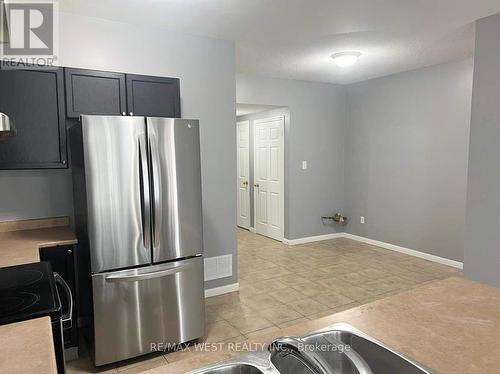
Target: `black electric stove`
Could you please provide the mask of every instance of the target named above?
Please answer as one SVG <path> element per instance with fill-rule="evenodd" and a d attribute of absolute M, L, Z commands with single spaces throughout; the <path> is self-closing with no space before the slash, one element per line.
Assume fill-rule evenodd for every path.
<path fill-rule="evenodd" d="M 53 318 L 60 318 L 61 312 L 61 307 L 50 263 L 46 262 L 40 262 L 28 264 L 8 267 L 0 269 L 0 325 L 45 316 L 49 316 Z"/>
<path fill-rule="evenodd" d="M 65 373 L 63 339 L 62 335 L 61 304 L 50 262 L 39 262 L 22 265 L 0 268 L 0 325 L 23 321 L 40 317 L 47 316 L 51 317 L 52 332 L 58 373 L 61 374 Z"/>

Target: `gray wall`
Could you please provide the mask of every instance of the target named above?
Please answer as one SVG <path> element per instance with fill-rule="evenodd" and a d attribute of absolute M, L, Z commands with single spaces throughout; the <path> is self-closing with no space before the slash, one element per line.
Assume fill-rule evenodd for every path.
<path fill-rule="evenodd" d="M 346 131 L 345 154 L 345 204 L 347 215 L 350 219 L 346 232 L 459 261 L 463 260 L 463 245 L 467 164 L 472 82 L 472 60 L 466 60 L 404 73 L 348 86 L 349 125 Z M 360 225 L 360 216 L 365 216 L 366 224 Z"/>
<path fill-rule="evenodd" d="M 269 78 L 237 74 L 236 79 L 236 94 L 238 103 L 288 106 L 290 113 L 289 129 L 285 129 L 285 205 L 288 215 L 288 239 L 293 239 L 331 233 L 341 229 L 332 225 L 323 225 L 320 216 L 343 210 L 343 132 L 346 121 L 346 96 L 342 86 L 321 83 Z M 308 160 L 308 170 L 301 170 L 302 160 Z"/>
<path fill-rule="evenodd" d="M 500 286 L 500 14 L 483 19 L 477 22 L 471 128 L 467 204 L 464 271 L 466 276 L 473 279 L 489 283 L 496 286 Z"/>
<path fill-rule="evenodd" d="M 148 28 L 62 13 L 60 17 L 60 64 L 66 66 L 164 76 L 179 77 L 181 82 L 182 117 L 200 119 L 204 223 L 204 244 L 206 257 L 233 253 L 233 277 L 208 282 L 208 288 L 237 282 L 236 235 L 236 188 L 233 177 L 236 173 L 235 86 L 235 58 L 234 43 L 226 41 L 184 35 L 168 32 L 163 29 Z M 6 206 L 3 201 L 0 212 L 8 211 L 8 218 L 28 218 L 72 213 L 71 181 L 69 172 L 15 172 L 1 173 L 1 192 L 8 191 L 11 200 Z M 39 204 L 25 203 L 16 208 L 17 202 L 37 200 Z M 60 196 L 55 200 L 54 195 L 61 190 Z M 61 183 L 57 190 L 51 186 Z M 31 184 L 29 189 L 25 184 L 28 180 Z"/>
<path fill-rule="evenodd" d="M 37 218 L 61 216 L 73 216 L 73 206 L 71 174 L 70 170 L 64 170 L 6 170 L 0 171 L 0 221 Z"/>
<path fill-rule="evenodd" d="M 249 134 L 250 138 L 249 145 L 249 168 L 250 170 L 249 175 L 250 197 L 250 221 L 251 227 L 255 227 L 254 218 L 254 151 L 254 121 L 256 120 L 280 116 L 284 116 L 285 136 L 284 143 L 286 149 L 286 144 L 288 140 L 290 124 L 290 113 L 288 108 L 279 108 L 271 110 L 266 110 L 261 112 L 245 115 L 237 116 L 237 122 L 249 120 Z M 285 215 L 284 220 L 284 233 L 285 237 L 288 237 L 288 220 L 289 222 L 288 213 L 288 207 L 285 203 L 284 210 Z M 286 156 L 284 160 L 285 164 L 285 170 L 287 161 Z"/>

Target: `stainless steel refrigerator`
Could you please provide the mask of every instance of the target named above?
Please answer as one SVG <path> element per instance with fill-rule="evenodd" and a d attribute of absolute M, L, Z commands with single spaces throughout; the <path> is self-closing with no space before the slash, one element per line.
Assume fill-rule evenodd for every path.
<path fill-rule="evenodd" d="M 204 337 L 204 303 L 201 187 L 199 137 L 199 125 L 197 120 L 124 116 L 82 116 L 79 124 L 70 130 L 75 202 L 75 222 L 82 253 L 78 258 L 89 257 L 89 293 L 92 299 L 94 356 L 95 365 L 101 365 L 148 353 L 164 344 L 176 344 Z"/>

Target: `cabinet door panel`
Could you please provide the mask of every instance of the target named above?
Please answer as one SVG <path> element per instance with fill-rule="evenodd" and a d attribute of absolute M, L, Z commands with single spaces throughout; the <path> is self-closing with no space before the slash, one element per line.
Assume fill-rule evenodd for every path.
<path fill-rule="evenodd" d="M 140 116 L 165 117 L 180 118 L 180 90 L 179 79 L 171 78 L 136 75 L 127 74 L 126 78 L 127 82 L 127 97 L 128 111 Z"/>
<path fill-rule="evenodd" d="M 67 163 L 64 106 L 64 90 L 62 69 L 54 70 L 25 70 L 1 69 L 0 74 L 0 111 L 8 115 L 13 122 L 17 130 L 16 136 L 3 140 L 0 145 L 0 169 L 67 168 Z"/>
<path fill-rule="evenodd" d="M 125 80 L 125 75 L 120 73 L 106 72 L 81 69 L 67 68 L 65 70 L 67 113 L 68 118 L 77 118 L 82 114 L 97 114 L 120 115 L 126 111 Z"/>

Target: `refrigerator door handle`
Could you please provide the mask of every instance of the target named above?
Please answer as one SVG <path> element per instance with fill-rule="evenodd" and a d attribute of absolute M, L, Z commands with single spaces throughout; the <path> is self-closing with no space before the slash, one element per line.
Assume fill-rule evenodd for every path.
<path fill-rule="evenodd" d="M 159 155 L 157 141 L 153 134 L 149 134 L 149 144 L 151 152 L 152 169 L 153 197 L 153 206 L 152 210 L 153 220 L 153 250 L 159 250 L 160 243 L 160 239 L 161 209 L 161 198 L 160 194 L 161 188 L 161 177 L 159 161 Z"/>
<path fill-rule="evenodd" d="M 140 189 L 141 197 L 140 195 L 141 203 L 140 201 L 142 224 L 143 244 L 146 249 L 150 249 L 151 223 L 150 209 L 151 209 L 150 195 L 149 176 L 148 161 L 146 146 L 145 133 L 138 136 L 139 150 L 139 157 L 140 183 L 141 187 Z"/>
<path fill-rule="evenodd" d="M 144 273 L 137 274 L 123 275 L 112 275 L 106 276 L 105 280 L 108 282 L 132 282 L 146 280 L 163 277 L 170 275 L 173 275 L 177 273 L 183 272 L 192 268 L 193 264 L 187 264 L 183 265 L 178 265 L 178 266 L 162 270 Z"/>

